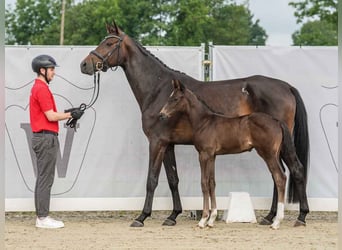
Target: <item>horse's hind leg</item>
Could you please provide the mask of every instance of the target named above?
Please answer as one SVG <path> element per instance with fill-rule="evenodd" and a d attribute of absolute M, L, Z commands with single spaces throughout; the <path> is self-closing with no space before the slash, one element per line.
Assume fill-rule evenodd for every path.
<path fill-rule="evenodd" d="M 174 149 L 174 145 L 169 145 L 166 150 L 163 162 L 167 176 L 168 181 L 172 196 L 173 202 L 173 210 L 170 216 L 164 221 L 163 225 L 170 226 L 174 226 L 176 223 L 176 219 L 178 215 L 182 212 L 182 208 L 180 198 L 178 187 L 179 180 L 177 170 L 175 155 Z"/>
<path fill-rule="evenodd" d="M 296 222 L 295 222 L 294 226 L 303 226 L 307 225 L 305 220 L 306 216 L 309 212 L 309 208 L 308 203 L 306 192 L 306 183 L 304 173 L 304 168 L 303 166 L 296 155 L 293 155 L 291 156 L 284 157 L 284 160 L 288 167 L 291 175 L 294 180 L 295 188 L 295 189 L 298 193 L 300 206 L 300 212 Z"/>
<path fill-rule="evenodd" d="M 306 171 L 304 167 L 301 163 L 297 156 L 293 142 L 286 127 L 283 127 L 283 131 L 284 135 L 283 144 L 281 152 L 281 156 L 288 168 L 290 172 L 290 178 L 293 178 L 293 180 L 290 184 L 290 189 L 288 190 L 293 190 L 289 196 L 289 200 L 294 202 L 299 201 L 300 203 L 300 213 L 296 222 L 294 226 L 306 225 L 305 220 L 306 216 L 309 211 L 309 209 L 306 192 Z"/>
<path fill-rule="evenodd" d="M 294 171 L 291 173 L 294 179 L 295 183 L 300 199 L 300 213 L 294 226 L 299 226 L 306 225 L 306 221 L 305 220 L 306 216 L 309 212 L 309 208 L 308 203 L 306 191 L 306 183 L 304 175 L 304 168 L 297 158 Z"/>

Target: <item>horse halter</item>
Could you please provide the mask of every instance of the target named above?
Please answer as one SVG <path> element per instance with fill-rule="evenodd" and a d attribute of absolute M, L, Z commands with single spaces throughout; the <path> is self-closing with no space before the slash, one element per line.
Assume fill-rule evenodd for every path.
<path fill-rule="evenodd" d="M 113 49 L 109 51 L 109 53 L 105 56 L 103 56 L 96 51 L 94 50 L 93 50 L 89 53 L 92 54 L 99 58 L 102 61 L 100 62 L 96 62 L 96 64 L 94 64 L 94 69 L 97 71 L 101 71 L 101 70 L 105 72 L 107 69 L 108 68 L 112 68 L 112 67 L 108 65 L 108 60 L 117 49 L 118 51 L 118 60 L 120 56 L 120 50 L 121 43 L 123 40 L 124 39 L 119 36 L 115 35 L 111 34 L 111 35 L 106 36 L 103 41 L 104 41 L 110 38 L 114 38 L 118 39 L 118 41 Z"/>

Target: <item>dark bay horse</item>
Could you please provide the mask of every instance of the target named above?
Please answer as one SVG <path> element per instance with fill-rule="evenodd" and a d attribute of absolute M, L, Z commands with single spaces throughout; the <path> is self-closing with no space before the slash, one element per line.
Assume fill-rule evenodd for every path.
<path fill-rule="evenodd" d="M 294 226 L 305 225 L 305 218 L 309 210 L 306 192 L 306 185 L 304 168 L 297 157 L 291 135 L 287 127 L 283 122 L 279 121 L 264 113 L 255 112 L 248 115 L 232 118 L 218 114 L 213 111 L 191 91 L 184 87 L 177 79 L 172 82 L 174 90 L 160 112 L 161 119 L 168 119 L 175 115 L 185 114 L 189 119 L 193 133 L 193 143 L 199 153 L 199 157 L 201 172 L 201 185 L 203 196 L 203 210 L 202 217 L 198 224 L 199 227 L 203 228 L 207 225 L 212 228 L 217 215 L 217 211 L 215 189 L 216 184 L 215 179 L 215 163 L 216 155 L 233 154 L 250 151 L 254 148 L 267 165 L 270 172 L 275 183 L 278 195 L 277 212 L 271 227 L 274 229 L 278 229 L 284 217 L 284 212 L 286 181 L 286 175 L 282 164 L 282 160 L 285 162 L 294 180 L 300 203 L 300 214 Z M 209 213 L 209 198 L 211 205 L 211 213 Z"/>
<path fill-rule="evenodd" d="M 142 113 L 142 124 L 143 130 L 149 141 L 149 157 L 148 176 L 146 188 L 146 194 L 144 207 L 139 217 L 130 226 L 142 226 L 145 219 L 151 215 L 154 192 L 158 184 L 159 174 L 163 162 L 173 200 L 173 210 L 171 214 L 165 221 L 163 225 L 175 225 L 177 217 L 182 211 L 178 187 L 179 180 L 177 170 L 174 148 L 175 144 L 193 145 L 192 137 L 193 133 L 188 117 L 181 115 L 170 118 L 167 122 L 159 120 L 159 112 L 172 92 L 171 79 L 178 79 L 203 100 L 214 110 L 230 117 L 246 115 L 255 112 L 264 112 L 285 123 L 293 134 L 297 153 L 306 171 L 307 167 L 309 148 L 309 142 L 306 110 L 302 99 L 298 91 L 287 83 L 280 80 L 262 76 L 254 76 L 231 80 L 208 82 L 199 81 L 183 73 L 172 69 L 167 66 L 137 42 L 127 35 L 114 24 L 107 24 L 108 36 L 81 62 L 80 66 L 82 73 L 92 75 L 97 71 L 105 71 L 109 68 L 119 66 L 123 69 Z M 273 199 L 270 212 L 264 219 L 262 223 L 271 224 L 277 212 L 277 191 L 274 184 Z M 293 183 L 290 176 L 288 195 L 289 201 L 298 202 Z"/>

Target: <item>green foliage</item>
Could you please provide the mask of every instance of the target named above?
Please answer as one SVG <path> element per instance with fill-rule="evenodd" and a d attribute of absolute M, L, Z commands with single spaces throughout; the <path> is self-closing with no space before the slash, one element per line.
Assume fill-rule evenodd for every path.
<path fill-rule="evenodd" d="M 208 27 L 209 19 L 208 15 L 210 10 L 209 7 L 204 4 L 204 1 L 190 0 L 177 0 L 174 6 L 174 10 L 172 24 L 166 35 L 167 40 L 169 45 L 186 45 L 190 46 L 194 45 L 198 45 L 202 42 L 205 42 L 206 34 Z"/>
<path fill-rule="evenodd" d="M 44 30 L 52 25 L 56 22 L 58 16 L 57 14 L 59 10 L 57 6 L 59 2 L 58 0 L 42 0 L 38 1 L 32 0 L 17 0 L 16 6 L 15 10 L 11 11 L 11 9 L 6 9 L 5 16 L 5 26 L 8 40 L 7 43 L 11 44 L 15 43 L 22 44 L 29 44 L 27 43 L 37 44 L 42 43 L 41 38 L 44 34 Z"/>
<path fill-rule="evenodd" d="M 338 0 L 303 0 L 299 2 L 290 2 L 290 5 L 296 8 L 295 15 L 298 23 L 303 23 L 302 28 L 298 31 L 297 31 L 292 35 L 293 39 L 294 45 L 337 45 L 338 15 L 337 8 Z"/>
<path fill-rule="evenodd" d="M 310 21 L 306 23 L 301 27 L 300 31 L 296 31 L 292 36 L 293 41 L 294 45 L 304 46 L 307 45 L 314 45 L 318 46 L 323 45 L 327 46 L 332 45 L 337 45 L 337 37 L 338 35 L 336 30 L 334 30 L 333 24 L 329 23 L 325 21 L 321 21 L 317 20 L 318 21 Z"/>
<path fill-rule="evenodd" d="M 220 8 L 214 10 L 213 15 L 213 19 L 211 27 L 210 27 L 208 39 L 212 39 L 215 44 L 222 45 L 264 45 L 267 38 L 267 34 L 263 28 L 259 26 L 259 19 L 254 24 L 252 21 L 252 17 L 253 17 L 248 9 L 241 5 L 231 4 L 233 5 L 227 5 Z"/>
<path fill-rule="evenodd" d="M 105 37 L 106 33 L 105 24 L 111 20 L 109 20 L 113 14 L 118 12 L 118 7 L 115 0 L 86 0 L 74 6 L 66 11 L 65 16 L 65 28 L 64 45 L 92 45 L 97 44 Z"/>
<path fill-rule="evenodd" d="M 266 32 L 259 24 L 258 20 L 253 22 L 251 12 L 243 5 L 237 5 L 231 0 L 150 0 L 85 0 L 77 4 L 72 0 L 67 0 L 67 7 L 65 12 L 64 45 L 94 45 L 99 43 L 106 34 L 105 23 L 115 19 L 121 28 L 132 37 L 140 41 L 145 45 L 184 45 L 191 46 L 212 41 L 216 44 L 257 45 L 264 45 L 267 38 Z M 16 43 L 21 44 L 59 44 L 61 19 L 60 14 L 62 5 L 60 0 L 18 0 L 15 9 L 6 9 L 6 44 Z"/>

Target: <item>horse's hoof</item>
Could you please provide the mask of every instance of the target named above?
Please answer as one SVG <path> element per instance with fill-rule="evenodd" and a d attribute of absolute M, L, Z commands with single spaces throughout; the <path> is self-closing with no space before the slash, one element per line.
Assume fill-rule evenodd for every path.
<path fill-rule="evenodd" d="M 280 227 L 280 223 L 279 222 L 275 223 L 275 222 L 269 227 L 272 228 L 274 230 L 278 230 Z"/>
<path fill-rule="evenodd" d="M 263 217 L 259 223 L 261 225 L 270 225 L 274 222 L 272 222 L 267 219 Z"/>
<path fill-rule="evenodd" d="M 162 225 L 165 226 L 175 226 L 176 225 L 176 221 L 170 219 L 166 219 L 163 223 Z"/>
<path fill-rule="evenodd" d="M 305 227 L 306 226 L 306 222 L 300 221 L 301 220 L 296 220 L 295 225 L 294 223 L 294 227 L 298 227 L 303 226 Z"/>
<path fill-rule="evenodd" d="M 130 227 L 144 227 L 144 223 L 136 220 L 134 220 L 132 224 L 131 223 Z"/>
<path fill-rule="evenodd" d="M 197 224 L 197 227 L 201 229 L 203 229 L 207 226 L 202 224 L 201 224 Z"/>

